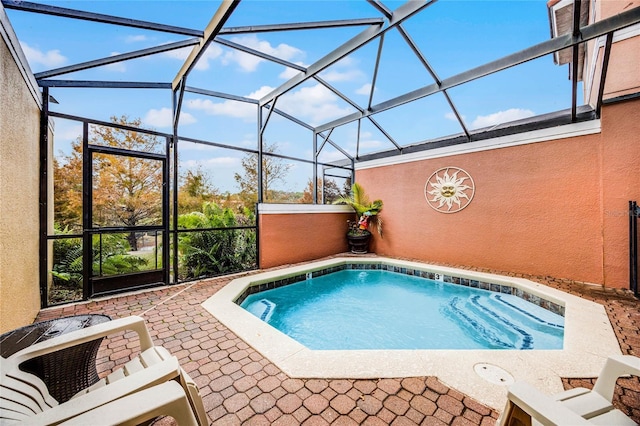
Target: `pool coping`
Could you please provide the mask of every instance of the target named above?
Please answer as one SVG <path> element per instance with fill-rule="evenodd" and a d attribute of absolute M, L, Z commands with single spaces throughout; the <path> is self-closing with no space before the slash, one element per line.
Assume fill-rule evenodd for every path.
<path fill-rule="evenodd" d="M 474 368 L 479 364 L 487 364 L 506 371 L 517 381 L 526 381 L 547 394 L 563 391 L 561 378 L 580 378 L 597 377 L 608 356 L 621 353 L 619 345 L 603 306 L 553 288 L 521 278 L 504 276 L 382 257 L 345 257 L 313 262 L 235 279 L 202 303 L 203 307 L 243 340 L 293 378 L 394 378 L 424 376 L 435 376 L 445 384 L 497 410 L 503 410 L 508 382 L 501 384 L 481 378 Z M 243 309 L 234 302 L 250 286 L 351 263 L 366 264 L 380 263 L 514 287 L 564 307 L 565 323 L 564 350 L 311 350 Z"/>

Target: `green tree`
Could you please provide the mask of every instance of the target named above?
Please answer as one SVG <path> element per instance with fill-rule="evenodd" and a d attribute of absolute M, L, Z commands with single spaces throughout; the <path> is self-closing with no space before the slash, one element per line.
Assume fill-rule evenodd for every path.
<path fill-rule="evenodd" d="M 318 186 L 317 199 L 318 203 L 322 203 L 322 194 L 324 190 L 325 203 L 330 204 L 340 197 L 343 197 L 350 192 L 342 192 L 335 181 L 331 179 L 326 179 L 324 183 L 324 189 L 322 183 L 322 179 L 317 178 Z M 313 204 L 313 183 L 312 179 L 309 179 L 306 187 L 301 198 L 299 200 L 300 203 L 309 204 Z"/>
<path fill-rule="evenodd" d="M 284 182 L 286 176 L 292 166 L 283 159 L 268 155 L 263 155 L 262 164 L 263 201 L 277 201 L 277 193 L 274 189 L 277 182 Z M 240 161 L 243 168 L 243 174 L 235 173 L 234 178 L 240 187 L 240 195 L 244 202 L 246 207 L 250 207 L 257 202 L 258 183 L 258 154 L 248 154 Z M 264 154 L 272 154 L 277 153 L 278 147 L 276 143 L 271 145 L 265 144 L 263 151 Z"/>
<path fill-rule="evenodd" d="M 178 211 L 186 213 L 196 211 L 200 211 L 205 202 L 215 202 L 220 196 L 219 191 L 211 184 L 207 175 L 199 168 L 195 170 L 188 170 L 181 178 L 181 184 L 178 190 Z"/>
<path fill-rule="evenodd" d="M 73 233 L 82 233 L 82 146 L 80 140 L 72 143 L 72 154 L 53 159 L 54 185 L 54 220 L 60 228 L 69 230 Z"/>

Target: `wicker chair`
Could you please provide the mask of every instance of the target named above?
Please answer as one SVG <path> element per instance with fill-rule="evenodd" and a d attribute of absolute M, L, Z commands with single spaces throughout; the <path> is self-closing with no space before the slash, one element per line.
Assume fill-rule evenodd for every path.
<path fill-rule="evenodd" d="M 119 399 L 170 381 L 176 381 L 180 386 L 199 425 L 203 426 L 208 424 L 206 413 L 196 384 L 180 366 L 178 360 L 161 346 L 154 346 L 149 333 L 142 318 L 133 316 L 89 327 L 42 342 L 26 348 L 5 359 L 0 357 L 0 423 L 5 424 L 22 423 L 46 425 L 56 425 L 85 413 L 87 417 L 97 416 L 95 409 L 112 403 L 111 407 L 127 403 L 123 401 L 116 403 Z M 137 333 L 140 344 L 140 353 L 130 361 L 93 385 L 79 392 L 68 401 L 60 403 L 51 396 L 44 382 L 32 374 L 20 370 L 19 366 L 30 359 L 123 331 L 133 331 Z M 92 417 L 103 421 L 101 417 Z"/>

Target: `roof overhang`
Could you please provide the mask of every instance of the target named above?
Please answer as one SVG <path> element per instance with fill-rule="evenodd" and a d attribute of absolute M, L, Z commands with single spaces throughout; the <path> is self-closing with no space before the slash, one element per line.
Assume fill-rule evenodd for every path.
<path fill-rule="evenodd" d="M 573 16 L 574 0 L 550 0 L 547 4 L 549 14 L 551 37 L 553 38 L 573 32 Z M 554 62 L 559 65 L 569 64 L 572 63 L 573 52 L 571 48 L 567 48 L 554 53 Z M 589 22 L 589 12 L 591 0 L 583 0 L 579 2 L 580 6 L 580 11 L 579 26 L 584 28 Z M 577 81 L 582 81 L 582 73 L 586 49 L 585 44 L 580 44 L 578 52 L 578 69 Z"/>

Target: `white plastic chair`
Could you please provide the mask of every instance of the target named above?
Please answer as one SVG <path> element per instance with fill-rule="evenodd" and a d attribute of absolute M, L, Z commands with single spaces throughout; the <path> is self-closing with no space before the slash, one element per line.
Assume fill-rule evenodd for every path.
<path fill-rule="evenodd" d="M 133 316 L 85 328 L 33 345 L 18 352 L 7 358 L 0 358 L 0 423 L 4 424 L 21 423 L 43 425 L 55 425 L 134 393 L 173 380 L 181 386 L 199 425 L 203 426 L 208 424 L 206 413 L 196 384 L 180 366 L 178 360 L 161 346 L 154 346 L 150 335 L 142 318 Z M 135 331 L 138 335 L 141 351 L 139 355 L 95 384 L 81 391 L 68 401 L 60 404 L 50 395 L 44 383 L 36 376 L 19 369 L 20 364 L 30 359 L 62 349 L 117 333 L 124 331 Z"/>
<path fill-rule="evenodd" d="M 102 424 L 107 425 L 135 426 L 161 416 L 170 416 L 181 426 L 197 426 L 198 423 L 183 388 L 176 381 L 171 381 L 143 390 L 101 406 L 64 422 L 59 426 L 81 426 Z"/>
<path fill-rule="evenodd" d="M 636 423 L 619 410 L 614 408 L 612 401 L 617 379 L 622 376 L 631 375 L 640 376 L 640 358 L 629 355 L 616 355 L 608 358 L 603 369 L 592 390 L 584 388 L 574 388 L 552 396 L 546 395 L 524 382 L 518 382 L 509 387 L 507 404 L 498 422 L 499 426 L 512 426 L 530 423 L 548 425 L 626 425 L 635 426 Z"/>

